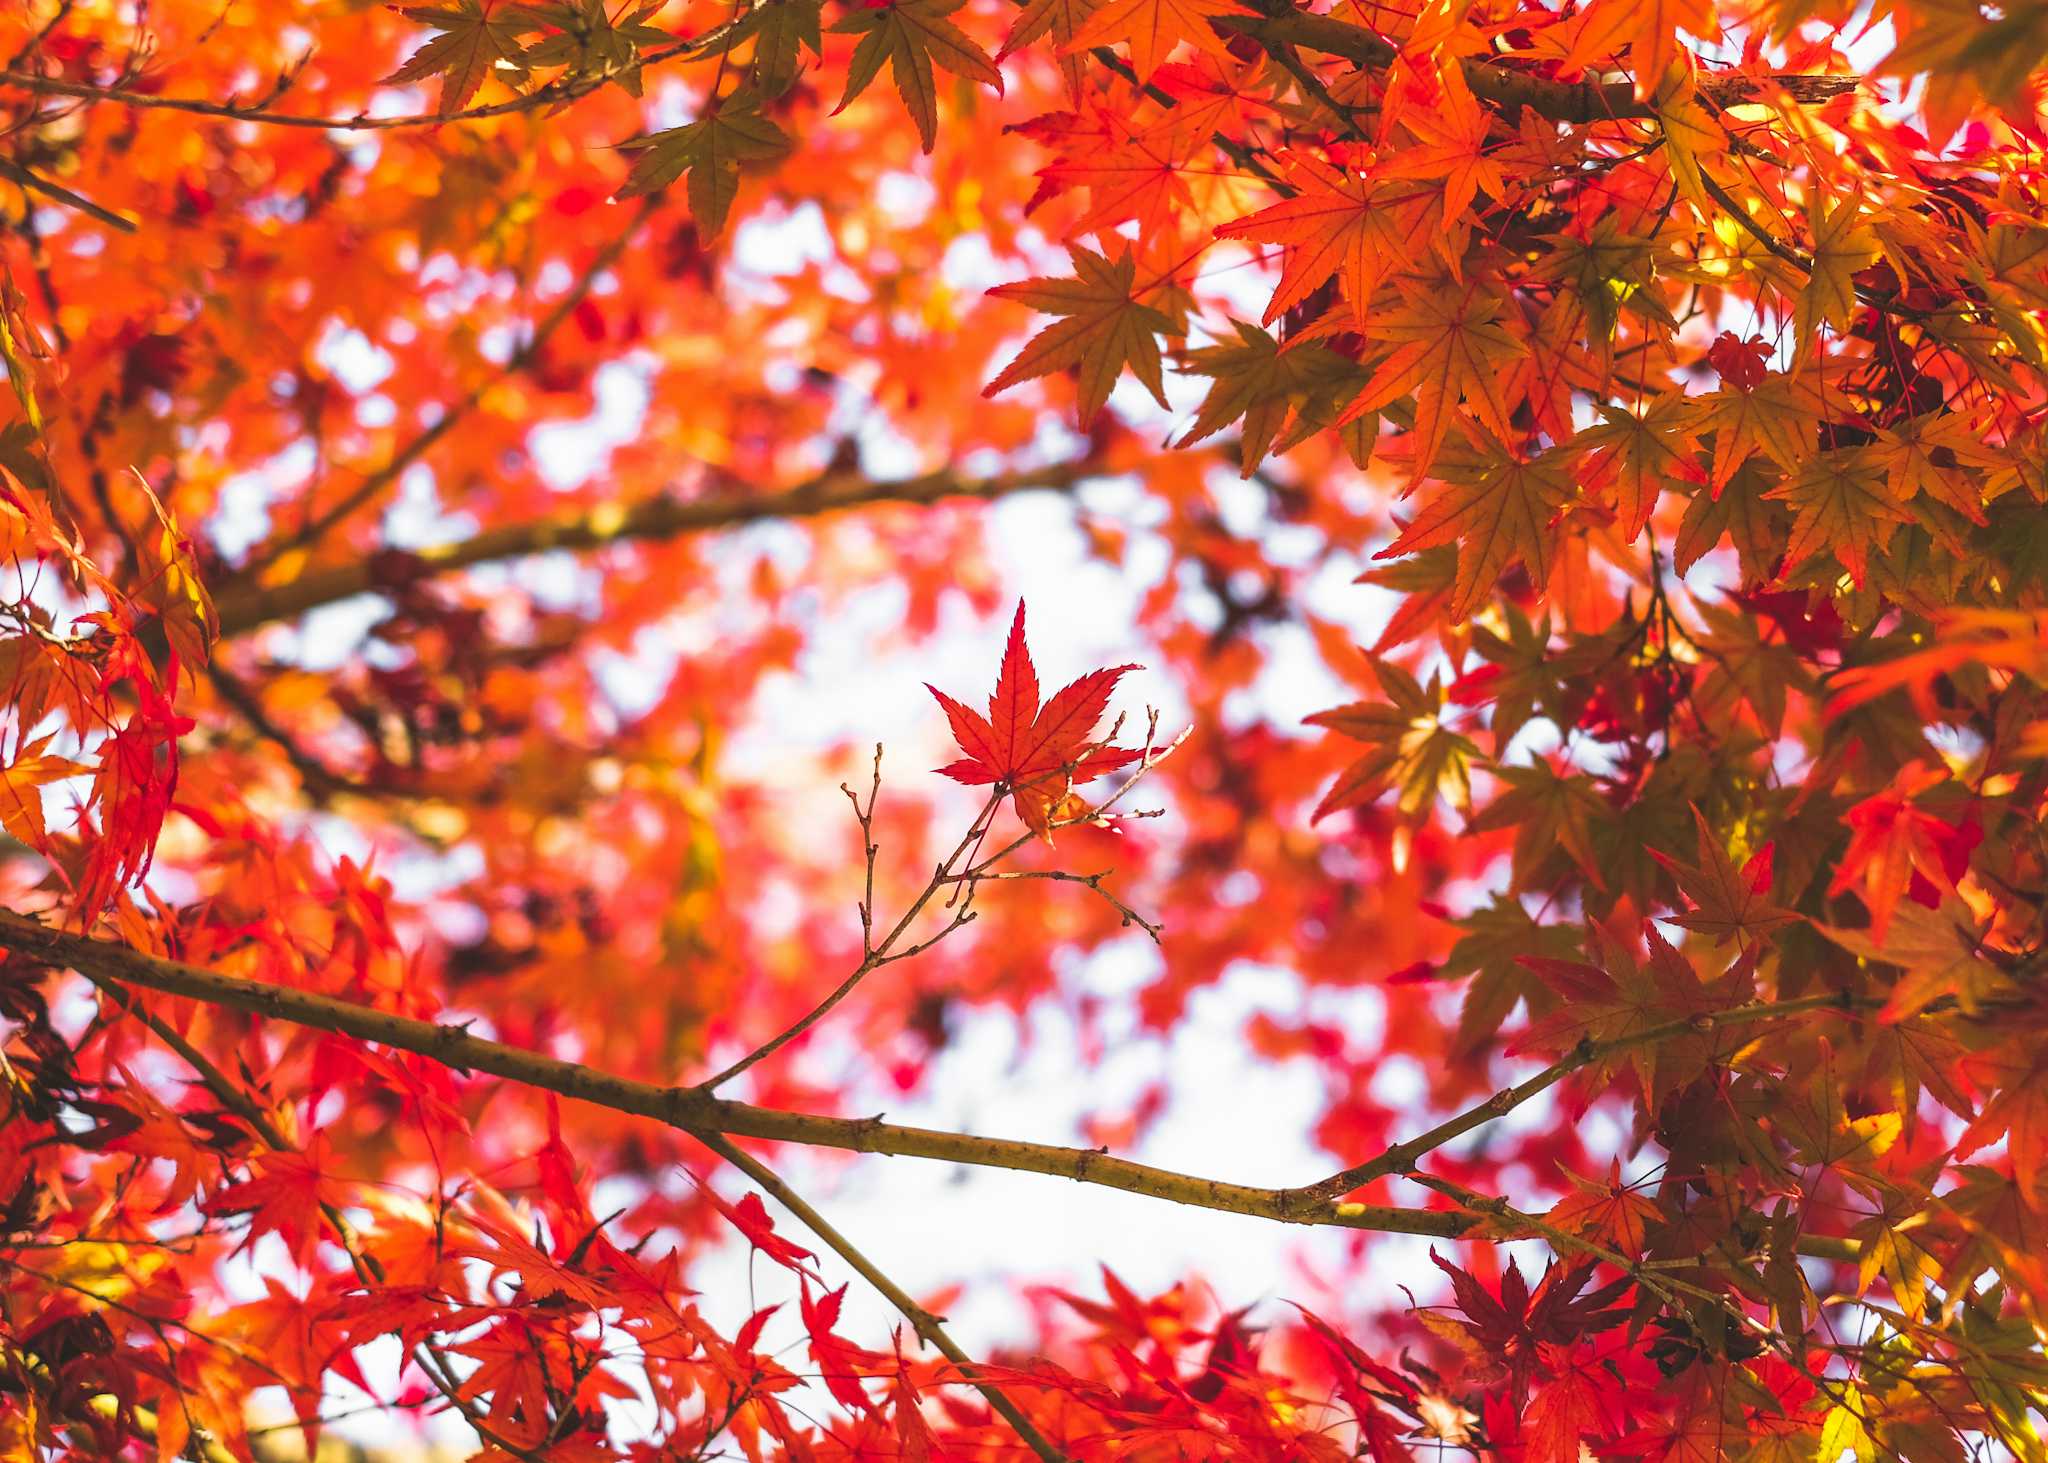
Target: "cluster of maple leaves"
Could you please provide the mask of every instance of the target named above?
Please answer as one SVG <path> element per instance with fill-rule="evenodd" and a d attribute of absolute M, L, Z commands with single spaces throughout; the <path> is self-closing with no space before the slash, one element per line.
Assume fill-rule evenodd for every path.
<path fill-rule="evenodd" d="M 12 945 L 0 965 L 0 1446 L 17 1458 L 280 1457 L 276 1395 L 304 1452 L 355 1406 L 459 1420 L 489 1459 L 1171 1458 L 1398 1462 L 1450 1448 L 1511 1461 L 2039 1458 L 2048 1387 L 2048 1005 L 2048 208 L 2043 205 L 2045 12 L 1940 0 L 1240 4 L 1230 0 L 688 0 L 374 8 L 36 3 L 6 16 L 0 128 L 0 671 L 4 907 L 115 951 L 74 971 Z M 1033 1292 L 1029 1344 L 963 1363 L 899 1334 L 848 1336 L 834 1258 L 796 1243 L 696 1138 L 607 1104 L 595 1079 L 564 1104 L 394 1040 L 123 980 L 146 956 L 663 1085 L 742 1075 L 756 1111 L 831 1117 L 926 1083 L 961 1015 L 1067 1005 L 1084 1045 L 1174 1030 L 1193 991 L 1250 962 L 1294 972 L 1304 1003 L 1246 1027 L 1258 1060 L 1308 1063 L 1326 1094 L 1311 1135 L 1340 1173 L 1271 1211 L 1354 1234 L 1312 1310 L 1236 1312 L 1202 1290 Z M 1101 483 L 1072 513 L 1087 554 L 1139 592 L 1133 630 L 1188 712 L 1173 754 L 1103 726 L 1126 665 L 1042 693 L 1017 607 L 986 714 L 934 689 L 979 816 L 902 771 L 853 805 L 859 845 L 816 832 L 856 759 L 836 746 L 766 774 L 747 749 L 776 693 L 887 583 L 913 650 L 951 613 L 1009 606 L 979 500 Z M 692 1290 L 705 1255 L 740 1239 L 767 1258 L 785 1294 L 722 1329 Z M 1157 940 L 1155 973 L 1123 1012 L 1061 981 L 1138 926 Z M 1360 691 L 1303 728 L 1262 710 L 1276 674 L 1310 660 Z M 1381 1315 L 1353 1292 L 1394 1260 L 1424 1304 Z M 1157 1088 L 1088 1135 L 1125 1147 L 1172 1101 Z M 1143 778 L 1157 821 L 1106 808 L 1108 773 Z M 1425 1074 L 1400 1108 L 1375 1075 L 1398 1056 Z M 365 1366 L 396 1339 L 395 1385 Z"/>

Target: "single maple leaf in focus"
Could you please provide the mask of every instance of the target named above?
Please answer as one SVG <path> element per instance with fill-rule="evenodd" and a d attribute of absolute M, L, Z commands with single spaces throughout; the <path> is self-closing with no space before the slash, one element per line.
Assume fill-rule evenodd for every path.
<path fill-rule="evenodd" d="M 968 785 L 1003 785 L 1011 791 L 1018 816 L 1036 833 L 1049 837 L 1051 814 L 1073 782 L 1086 781 L 1137 759 L 1142 753 L 1090 740 L 1116 683 L 1137 665 L 1126 665 L 1093 671 L 1073 681 L 1040 706 L 1038 678 L 1025 641 L 1025 605 L 1019 602 L 986 718 L 926 683 L 946 714 L 957 744 L 968 756 L 937 770 L 943 775 Z"/>

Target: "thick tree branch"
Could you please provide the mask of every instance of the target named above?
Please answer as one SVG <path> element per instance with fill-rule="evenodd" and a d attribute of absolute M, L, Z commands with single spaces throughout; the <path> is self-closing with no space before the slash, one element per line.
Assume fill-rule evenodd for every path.
<path fill-rule="evenodd" d="M 973 479 L 946 470 L 896 482 L 835 473 L 780 492 L 723 494 L 690 500 L 662 497 L 634 504 L 611 503 L 486 530 L 460 542 L 419 550 L 402 569 L 360 558 L 307 571 L 281 584 L 236 586 L 223 590 L 216 603 L 223 638 L 243 634 L 272 621 L 296 618 L 318 607 L 395 586 L 395 581 L 435 576 L 475 565 L 561 550 L 584 551 L 635 541 L 656 541 L 770 520 L 812 517 L 877 504 L 931 504 L 950 498 L 989 500 L 1025 490 L 1065 491 L 1099 471 L 1079 462 Z"/>
<path fill-rule="evenodd" d="M 1525 73 L 1497 63 L 1468 61 L 1463 75 L 1475 97 L 1505 110 L 1526 108 L 1550 120 L 1584 124 L 1657 115 L 1652 104 L 1637 99 L 1632 83 L 1568 83 Z M 1267 48 L 1295 46 L 1337 56 L 1363 68 L 1381 69 L 1393 63 L 1399 49 L 1373 33 L 1333 17 L 1293 12 L 1275 16 L 1221 15 L 1212 20 L 1219 31 L 1246 35 Z M 1702 77 L 1697 91 L 1721 106 L 1764 97 L 1775 87 L 1799 102 L 1816 102 L 1857 89 L 1860 77 L 1782 74 L 1763 78 L 1748 76 Z"/>
<path fill-rule="evenodd" d="M 430 1023 L 287 987 L 251 981 L 156 957 L 120 944 L 55 929 L 12 911 L 0 909 L 0 945 L 80 973 L 410 1051 L 461 1072 L 483 1072 L 615 1111 L 651 1118 L 698 1137 L 716 1134 L 1046 1174 L 1186 1205 L 1289 1223 L 1457 1238 L 1475 1225 L 1468 1214 L 1329 1201 L 1304 1203 L 1304 1189 L 1263 1188 L 1207 1179 L 1113 1157 L 1101 1151 L 894 1125 L 879 1118 L 851 1119 L 784 1111 L 714 1098 L 693 1088 L 659 1086 L 470 1035 L 465 1026 Z M 1840 1007 L 1836 997 L 1741 1008 L 1713 1018 L 1722 1024 L 1769 1019 L 1798 1011 Z M 1842 1240 L 1801 1241 L 1802 1252 L 1838 1259 L 1851 1252 Z M 1632 1040 L 1655 1039 L 1648 1030 Z"/>
<path fill-rule="evenodd" d="M 697 1136 L 707 1133 L 1040 1173 L 1194 1206 L 1296 1223 L 1452 1237 L 1471 1227 L 1470 1218 L 1446 1212 L 1334 1203 L 1313 1214 L 1303 1211 L 1290 1190 L 1252 1187 L 1192 1176 L 1112 1157 L 1100 1151 L 893 1125 L 876 1118 L 852 1119 L 784 1111 L 718 1099 L 695 1089 L 654 1085 L 471 1035 L 464 1026 L 435 1024 L 284 986 L 256 982 L 153 956 L 121 944 L 57 930 L 9 910 L 0 910 L 0 945 L 82 974 L 357 1038 L 417 1054 L 459 1071 L 486 1073 L 615 1111 L 648 1117 Z"/>

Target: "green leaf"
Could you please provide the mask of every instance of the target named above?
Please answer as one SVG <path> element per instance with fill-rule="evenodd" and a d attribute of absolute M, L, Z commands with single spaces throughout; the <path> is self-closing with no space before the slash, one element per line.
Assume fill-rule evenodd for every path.
<path fill-rule="evenodd" d="M 807 50 L 814 58 L 822 55 L 820 11 L 822 0 L 777 0 L 773 3 L 756 5 L 731 33 L 728 45 L 734 45 L 751 38 L 756 42 L 751 61 L 754 84 L 764 97 L 781 97 L 794 84 L 802 68 L 803 53 Z"/>
<path fill-rule="evenodd" d="M 493 11 L 477 0 L 459 0 L 455 7 L 410 7 L 401 12 L 410 19 L 441 31 L 384 80 L 386 84 L 408 84 L 441 74 L 440 112 L 446 115 L 460 110 L 494 71 L 505 70 L 512 79 L 523 79 L 528 74 L 520 37 L 538 28 L 533 12 L 523 7 L 505 6 Z"/>
<path fill-rule="evenodd" d="M 637 196 L 664 189 L 685 173 L 689 174 L 687 197 L 701 236 L 710 238 L 722 230 L 737 192 L 742 165 L 774 159 L 789 149 L 792 142 L 777 124 L 759 114 L 760 96 L 744 89 L 729 96 L 701 120 L 621 145 L 642 153 L 619 197 Z"/>
<path fill-rule="evenodd" d="M 873 82 L 885 61 L 890 65 L 898 89 L 919 132 L 923 150 L 929 154 L 936 144 L 937 114 L 934 65 L 1003 91 L 1002 77 L 988 54 L 946 17 L 964 5 L 964 0 L 900 0 L 883 7 L 853 9 L 832 26 L 833 32 L 863 34 L 849 65 L 845 91 L 834 113 L 842 111 Z"/>

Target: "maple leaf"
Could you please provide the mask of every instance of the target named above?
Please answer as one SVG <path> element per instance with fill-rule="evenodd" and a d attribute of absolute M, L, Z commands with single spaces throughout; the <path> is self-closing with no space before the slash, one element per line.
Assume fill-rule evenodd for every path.
<path fill-rule="evenodd" d="M 1858 1243 L 1858 1296 L 1865 1294 L 1882 1274 L 1900 1308 L 1913 1321 L 1922 1319 L 1929 1292 L 1941 1275 L 1942 1258 L 1928 1246 L 1935 1241 L 1928 1222 L 1934 1215 L 1907 1196 L 1893 1196 L 1884 1209 L 1855 1226 L 1850 1237 Z"/>
<path fill-rule="evenodd" d="M 1217 237 L 1283 245 L 1282 274 L 1262 321 L 1270 325 L 1335 277 L 1356 320 L 1361 320 L 1381 281 L 1407 263 L 1414 238 L 1435 234 L 1442 204 L 1440 192 L 1407 184 L 1397 186 L 1354 170 L 1340 170 L 1305 156 L 1295 158 L 1286 178 L 1293 196 L 1216 228 Z"/>
<path fill-rule="evenodd" d="M 1767 499 L 1785 501 L 1795 510 L 1795 520 L 1785 552 L 1788 567 L 1817 554 L 1832 552 L 1860 584 L 1867 578 L 1870 552 L 1884 549 L 1898 524 L 1914 522 L 1913 515 L 1891 497 L 1870 453 L 1858 448 L 1822 452 L 1799 467 L 1787 480 L 1764 494 Z"/>
<path fill-rule="evenodd" d="M 1073 43 L 1078 33 L 1104 0 L 1030 0 L 1022 9 L 994 58 L 1000 62 L 1049 31 L 1053 39 L 1057 61 L 1070 101 L 1078 103 L 1089 58 L 1076 52 Z"/>
<path fill-rule="evenodd" d="M 1775 574 L 1788 524 L 1784 511 L 1763 498 L 1768 486 L 1754 463 L 1745 463 L 1733 471 L 1722 491 L 1693 494 L 1673 542 L 1673 567 L 1682 576 L 1723 539 L 1731 539 L 1741 568 L 1743 584 L 1762 584 Z"/>
<path fill-rule="evenodd" d="M 1653 848 L 1646 851 L 1670 873 L 1696 908 L 1690 913 L 1673 918 L 1672 923 L 1712 936 L 1721 944 L 1732 938 L 1742 945 L 1800 918 L 1796 913 L 1771 903 L 1768 897 L 1772 883 L 1772 847 L 1766 843 L 1738 870 L 1696 805 L 1692 810 L 1697 827 L 1699 855 L 1696 863 L 1685 864 Z"/>
<path fill-rule="evenodd" d="M 1622 47 L 1629 49 L 1637 98 L 1648 98 L 1663 82 L 1672 62 L 1688 55 L 1676 33 L 1683 30 L 1702 40 L 1718 40 L 1720 32 L 1714 0 L 1594 0 L 1579 11 L 1571 47 L 1563 62 L 1567 75 L 1596 67 Z"/>
<path fill-rule="evenodd" d="M 1366 330 L 1371 339 L 1395 346 L 1338 421 L 1343 422 L 1412 393 L 1415 403 L 1411 472 L 1418 479 L 1427 474 L 1462 399 L 1504 446 L 1519 440 L 1497 391 L 1498 377 L 1526 352 L 1524 346 L 1503 326 L 1504 301 L 1474 286 L 1445 284 L 1439 287 L 1416 286 L 1405 289 L 1402 307 L 1374 318 Z"/>
<path fill-rule="evenodd" d="M 1784 375 L 1769 375 L 1753 388 L 1729 381 L 1718 391 L 1690 399 L 1694 412 L 1690 428 L 1696 433 L 1713 432 L 1714 441 L 1707 483 L 1717 498 L 1742 465 L 1759 449 L 1784 470 L 1797 471 L 1813 457 L 1816 432 L 1813 416 Z"/>
<path fill-rule="evenodd" d="M 814 1297 L 808 1281 L 800 1286 L 799 1304 L 802 1321 L 809 1338 L 810 1350 L 833 1397 L 856 1414 L 870 1412 L 876 1405 L 862 1384 L 863 1369 L 876 1369 L 888 1360 L 880 1353 L 854 1345 L 835 1332 L 846 1289 L 845 1285 Z"/>
<path fill-rule="evenodd" d="M 1680 392 L 1662 393 L 1640 412 L 1604 402 L 1597 407 L 1605 422 L 1578 432 L 1575 442 L 1581 449 L 1590 449 L 1585 485 L 1610 492 L 1627 542 L 1633 543 L 1647 524 L 1665 485 L 1678 482 L 1702 483 L 1705 479 L 1695 460 L 1699 448 L 1690 403 Z"/>
<path fill-rule="evenodd" d="M 1391 151 L 1377 166 L 1380 178 L 1418 178 L 1439 180 L 1443 192 L 1442 215 L 1445 220 L 1458 220 L 1481 192 L 1490 199 L 1501 199 L 1508 187 L 1492 133 L 1492 120 L 1473 95 L 1460 67 L 1443 68 L 1436 94 L 1427 107 L 1410 106 L 1400 113 L 1401 124 L 1420 144 Z"/>
<path fill-rule="evenodd" d="M 53 736 L 46 735 L 20 747 L 13 761 L 0 772 L 0 819 L 9 834 L 28 847 L 41 850 L 48 840 L 41 787 L 66 778 L 90 774 L 93 769 L 63 757 L 43 755 Z"/>
<path fill-rule="evenodd" d="M 1508 566 L 1519 560 L 1540 589 L 1549 583 L 1552 521 L 1574 492 L 1562 456 L 1552 452 L 1525 461 L 1495 451 L 1465 454 L 1439 468 L 1438 476 L 1446 482 L 1390 545 L 1375 554 L 1376 559 L 1391 558 L 1446 545 L 1457 546 L 1457 573 L 1445 611 L 1452 623 L 1464 621 L 1490 592 Z"/>
<path fill-rule="evenodd" d="M 933 64 L 1002 92 L 1002 76 L 981 46 L 948 19 L 966 0 L 894 0 L 888 4 L 852 8 L 831 28 L 835 33 L 862 35 L 849 64 L 845 90 L 834 112 L 841 112 L 871 84 L 885 62 L 890 66 L 897 88 L 919 132 L 924 152 L 932 152 L 937 139 L 937 92 Z"/>
<path fill-rule="evenodd" d="M 790 140 L 776 123 L 760 114 L 761 97 L 744 88 L 727 96 L 697 121 L 631 141 L 620 146 L 641 153 L 618 196 L 633 197 L 660 191 L 688 172 L 688 203 L 701 235 L 707 239 L 722 231 L 737 193 L 742 168 L 779 157 L 791 147 Z"/>
<path fill-rule="evenodd" d="M 1358 370 L 1351 362 L 1318 345 L 1306 344 L 1283 350 L 1270 333 L 1242 321 L 1233 321 L 1239 341 L 1191 350 L 1185 355 L 1190 372 L 1212 378 L 1213 384 L 1197 411 L 1196 419 L 1178 445 L 1186 446 L 1212 435 L 1233 422 L 1239 422 L 1241 475 L 1249 479 L 1267 455 L 1295 407 L 1316 397 L 1332 404 Z"/>
<path fill-rule="evenodd" d="M 1543 1216 L 1547 1223 L 1566 1232 L 1596 1240 L 1634 1259 L 1643 1253 L 1648 1230 L 1663 1220 L 1657 1204 L 1636 1188 L 1622 1181 L 1618 1160 L 1611 1160 L 1609 1177 L 1603 1182 L 1587 1179 L 1567 1168 L 1563 1171 L 1575 1190 Z"/>
<path fill-rule="evenodd" d="M 1135 262 L 1128 249 L 1113 262 L 1082 246 L 1069 249 L 1077 274 L 1071 279 L 1037 278 L 990 289 L 991 296 L 1016 301 L 1041 312 L 1066 318 L 1038 333 L 982 392 L 990 397 L 1014 385 L 1072 367 L 1078 371 L 1079 423 L 1085 428 L 1100 410 L 1126 363 L 1163 408 L 1167 403 L 1163 392 L 1162 363 L 1157 336 L 1172 330 L 1166 315 L 1134 298 Z"/>
<path fill-rule="evenodd" d="M 1570 1347 L 1539 1342 L 1538 1360 L 1552 1378 L 1529 1398 L 1523 1421 L 1526 1463 L 1578 1463 L 1590 1451 L 1587 1444 L 1606 1435 L 1608 1428 L 1602 1404 L 1603 1389 L 1592 1370 L 1572 1365 Z"/>
<path fill-rule="evenodd" d="M 1520 1001 L 1529 1000 L 1532 1017 L 1549 998 L 1548 988 L 1521 959 L 1525 956 L 1566 960 L 1578 953 L 1580 939 L 1575 929 L 1562 924 L 1538 925 L 1517 899 L 1487 905 L 1451 923 L 1461 933 L 1437 971 L 1441 978 L 1472 977 L 1461 1005 L 1454 1049 L 1461 1054 L 1476 1053 L 1492 1040 Z"/>
<path fill-rule="evenodd" d="M 1613 1305 L 1634 1283 L 1625 1277 L 1586 1291 L 1597 1265 L 1590 1259 L 1549 1267 L 1532 1293 L 1516 1262 L 1511 1259 L 1502 1275 L 1498 1296 L 1491 1295 L 1472 1274 L 1442 1259 L 1431 1249 L 1430 1260 L 1451 1279 L 1455 1301 L 1464 1319 L 1454 1323 L 1476 1351 L 1507 1375 L 1513 1394 L 1520 1397 L 1542 1360 L 1540 1348 L 1564 1346 L 1622 1323 L 1628 1312 Z"/>
<path fill-rule="evenodd" d="M 1646 1110 L 1655 1113 L 1670 1096 L 1701 1075 L 1718 1049 L 1719 1038 L 1710 1029 L 1677 1034 L 1655 1042 L 1636 1040 L 1649 1030 L 1741 1003 L 1752 982 L 1753 959 L 1741 958 L 1711 985 L 1701 980 L 1688 957 L 1665 941 L 1653 923 L 1642 925 L 1650 956 L 1647 965 L 1636 958 L 1622 932 L 1594 923 L 1599 965 L 1524 955 L 1519 962 L 1539 975 L 1560 999 L 1556 1010 L 1531 1026 L 1516 1049 L 1567 1050 L 1582 1040 L 1617 1048 L 1594 1063 L 1595 1075 L 1611 1073 L 1620 1061 L 1634 1071 Z"/>
<path fill-rule="evenodd" d="M 1875 1162 L 1895 1144 L 1903 1129 L 1903 1116 L 1886 1110 L 1853 1117 L 1845 1104 L 1831 1044 L 1823 1038 L 1819 1043 L 1819 1060 L 1803 1081 L 1784 1090 L 1783 1101 L 1773 1104 L 1771 1121 L 1802 1162 L 1826 1168 L 1868 1195 L 1880 1196 L 1885 1186 L 1874 1170 Z"/>
<path fill-rule="evenodd" d="M 1889 918 L 1882 942 L 1869 932 L 1816 925 L 1832 942 L 1860 957 L 1902 970 L 1878 1018 L 1891 1024 L 1905 1021 L 1942 999 L 1952 997 L 1966 1014 L 1976 1015 L 1989 1000 L 2012 991 L 2012 979 L 1985 955 L 1984 932 L 1963 901 L 1950 895 L 1931 910 L 1915 900 L 1899 906 Z"/>
<path fill-rule="evenodd" d="M 1968 867 L 1969 856 L 1982 836 L 1976 823 L 1950 823 L 1914 805 L 1916 797 L 1949 780 L 1946 770 L 1910 765 L 1901 769 L 1887 788 L 1855 804 L 1846 817 L 1853 834 L 1828 891 L 1833 898 L 1862 881 L 1862 898 L 1871 915 L 1869 938 L 1876 946 L 1883 946 L 1895 906 L 1919 878 L 1930 892 L 1921 901 L 1931 906 L 1939 904 L 1939 890 L 1953 893 Z"/>
<path fill-rule="evenodd" d="M 1877 441 L 1868 449 L 1872 462 L 1886 470 L 1888 497 L 1902 505 L 1921 492 L 1953 509 L 1980 526 L 1987 523 L 1980 480 L 1963 469 L 1969 466 L 1994 467 L 1999 454 L 1984 444 L 1982 431 L 1959 412 L 1929 412 L 1877 432 Z"/>
<path fill-rule="evenodd" d="M 1596 889 L 1606 887 L 1593 839 L 1593 827 L 1610 812 L 1592 779 L 1583 775 L 1561 776 L 1545 762 L 1527 766 L 1502 765 L 1491 770 L 1507 789 L 1468 825 L 1474 833 L 1509 827 L 1516 828 L 1515 865 L 1534 876 L 1551 850 L 1562 848 Z"/>
<path fill-rule="evenodd" d="M 2037 1211 L 2048 1214 L 2048 1062 L 2041 1058 L 2039 1041 L 2022 1037 L 1969 1057 L 1965 1068 L 1991 1096 L 1956 1143 L 1956 1158 L 1965 1158 L 2003 1135 L 2021 1200 Z"/>
<path fill-rule="evenodd" d="M 736 25 L 729 39 L 729 46 L 751 39 L 755 43 L 751 58 L 753 84 L 763 97 L 771 99 L 783 96 L 796 82 L 806 50 L 814 57 L 822 55 L 821 0 L 774 0 L 754 5 Z"/>
<path fill-rule="evenodd" d="M 265 1234 L 277 1233 L 302 1265 L 309 1261 L 322 1233 L 323 1207 L 339 1203 L 344 1191 L 327 1170 L 329 1158 L 324 1137 L 317 1134 L 303 1151 L 281 1150 L 257 1153 L 251 1160 L 252 1176 L 218 1190 L 201 1204 L 202 1211 L 210 1215 L 250 1214 L 250 1225 L 239 1249 L 245 1250 Z"/>
<path fill-rule="evenodd" d="M 1131 67 L 1141 84 L 1149 80 L 1182 41 L 1190 42 L 1227 65 L 1234 62 L 1227 45 L 1209 24 L 1211 17 L 1243 13 L 1232 0 L 1107 0 L 1087 20 L 1062 49 L 1072 53 L 1122 41 L 1128 44 Z"/>
<path fill-rule="evenodd" d="M 1830 208 L 1822 190 L 1811 190 L 1808 197 L 1808 220 L 1813 242 L 1810 254 L 1808 281 L 1799 298 L 1796 314 L 1796 339 L 1801 360 L 1811 356 L 1820 346 L 1820 327 L 1824 322 L 1839 331 L 1848 329 L 1856 302 L 1854 276 L 1880 257 L 1876 234 L 1859 224 L 1863 214 L 1858 199 L 1843 199 Z"/>
<path fill-rule="evenodd" d="M 1117 682 L 1137 665 L 1123 665 L 1090 672 L 1068 684 L 1041 705 L 1037 675 L 1025 641 L 1025 605 L 1019 601 L 986 717 L 927 684 L 946 714 L 955 740 L 967 757 L 938 770 L 943 775 L 970 785 L 996 785 L 1010 790 L 1018 816 L 1036 833 L 1049 838 L 1051 814 L 1073 783 L 1087 781 L 1138 759 L 1142 751 L 1117 748 L 1091 739 Z"/>
<path fill-rule="evenodd" d="M 1432 677 L 1427 689 L 1394 663 L 1371 658 L 1372 669 L 1390 700 L 1384 703 L 1360 702 L 1311 715 L 1306 722 L 1366 743 L 1371 749 L 1342 773 L 1312 815 L 1317 820 L 1337 811 L 1371 802 L 1390 787 L 1396 789 L 1399 811 L 1414 819 L 1426 815 L 1444 787 L 1461 806 L 1469 799 L 1469 764 L 1479 751 L 1468 739 L 1443 725 L 1444 695 L 1439 677 Z"/>
<path fill-rule="evenodd" d="M 758 1194 L 748 1193 L 735 1205 L 729 1204 L 706 1188 L 704 1193 L 728 1220 L 745 1235 L 753 1248 L 765 1254 L 776 1263 L 799 1274 L 817 1275 L 810 1262 L 816 1258 L 813 1252 L 795 1244 L 779 1235 Z"/>
<path fill-rule="evenodd" d="M 521 6 L 487 3 L 483 0 L 458 0 L 454 6 L 406 7 L 400 12 L 412 20 L 440 31 L 383 81 L 385 85 L 406 84 L 441 75 L 440 111 L 445 115 L 461 110 L 487 78 L 501 72 L 511 80 L 523 80 L 526 74 L 521 37 L 536 28 L 531 17 Z"/>

